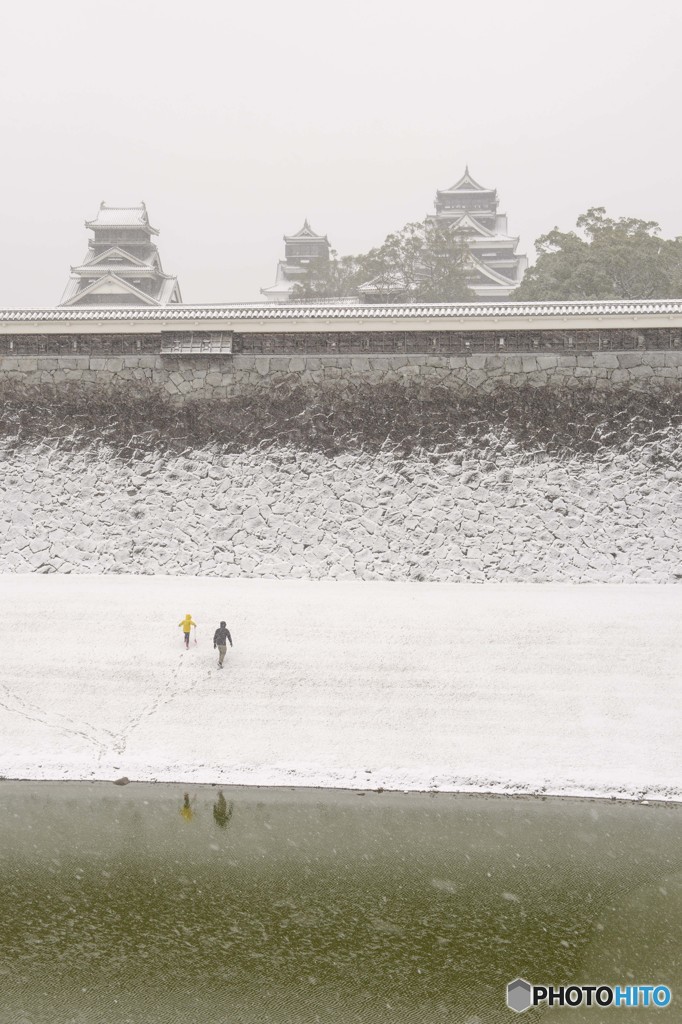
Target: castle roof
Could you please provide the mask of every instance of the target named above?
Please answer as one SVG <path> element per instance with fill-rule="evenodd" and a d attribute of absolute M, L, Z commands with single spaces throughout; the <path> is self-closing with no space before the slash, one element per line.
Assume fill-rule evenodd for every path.
<path fill-rule="evenodd" d="M 94 230 L 98 228 L 119 227 L 143 228 L 151 234 L 159 235 L 158 230 L 152 227 L 149 222 L 146 207 L 144 201 L 136 206 L 120 207 L 108 206 L 103 200 L 94 220 L 85 221 L 86 227 Z"/>
<path fill-rule="evenodd" d="M 322 236 L 314 232 L 306 218 L 302 227 L 298 232 L 289 236 L 283 235 L 285 242 L 304 239 L 313 239 L 328 242 L 327 236 Z"/>
<path fill-rule="evenodd" d="M 94 304 L 100 305 L 99 299 L 104 296 L 112 297 L 123 295 L 129 296 L 131 305 L 163 306 L 168 303 L 180 303 L 181 299 L 177 278 L 167 275 L 161 275 L 155 294 L 151 295 L 138 288 L 129 280 L 113 271 L 103 269 L 103 272 L 97 275 L 93 282 L 84 286 L 82 277 L 76 273 L 70 276 L 59 306 L 82 304 L 86 306 Z"/>
<path fill-rule="evenodd" d="M 94 322 L 96 330 L 99 322 L 133 323 L 137 321 L 160 322 L 161 327 L 174 322 L 195 324 L 198 320 L 221 324 L 254 321 L 319 321 L 323 322 L 357 320 L 364 322 L 388 318 L 391 322 L 447 320 L 468 321 L 499 319 L 508 324 L 518 320 L 524 329 L 528 320 L 558 322 L 563 330 L 570 325 L 566 321 L 594 320 L 603 329 L 630 327 L 633 317 L 637 326 L 664 326 L 679 330 L 682 323 L 682 300 L 649 299 L 645 300 L 560 300 L 537 302 L 408 303 L 350 306 L 333 300 L 328 303 L 280 305 L 265 303 L 251 303 L 153 306 L 81 308 L 67 307 L 0 309 L 0 328 L 6 329 L 11 324 L 25 323 L 30 325 L 39 323 Z"/>
<path fill-rule="evenodd" d="M 95 218 L 84 223 L 95 232 L 95 238 L 90 240 L 86 254 L 79 264 L 71 267 L 71 273 L 59 305 L 102 305 L 108 301 L 119 304 L 126 301 L 131 305 L 162 305 L 182 302 L 176 276 L 164 274 L 157 248 L 150 236 L 159 232 L 150 225 L 144 202 L 134 206 L 110 206 L 102 202 Z M 112 245 L 112 240 L 96 236 L 98 229 L 115 229 L 117 243 Z M 133 229 L 129 236 L 125 230 L 119 235 L 119 229 Z"/>
<path fill-rule="evenodd" d="M 478 192 L 495 195 L 497 190 L 486 188 L 475 181 L 471 175 L 467 166 L 464 173 L 460 179 L 447 189 L 442 190 L 438 190 L 437 194 L 442 195 L 454 193 L 467 193 Z"/>
<path fill-rule="evenodd" d="M 127 266 L 132 268 L 161 270 L 160 259 L 156 247 L 152 247 L 146 258 L 141 258 L 124 249 L 117 246 L 112 247 L 99 253 L 92 249 L 88 249 L 82 263 L 77 266 L 71 268 L 73 272 L 79 270 L 84 273 L 88 273 L 100 266 L 115 263 L 120 266 Z"/>

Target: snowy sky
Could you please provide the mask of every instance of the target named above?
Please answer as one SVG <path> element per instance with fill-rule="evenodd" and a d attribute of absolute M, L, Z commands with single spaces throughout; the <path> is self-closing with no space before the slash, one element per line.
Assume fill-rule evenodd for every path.
<path fill-rule="evenodd" d="M 30 0 L 2 7 L 0 26 L 4 45 L 0 73 L 0 135 L 3 145 L 0 235 L 0 307 L 58 303 L 71 265 L 79 263 L 88 245 L 84 220 L 94 216 L 101 199 L 117 206 L 146 200 L 166 271 L 178 274 L 185 302 L 259 300 L 259 288 L 273 283 L 284 232 L 294 233 L 306 217 L 342 253 L 365 251 L 401 225 L 431 212 L 435 191 L 456 182 L 466 165 L 483 185 L 496 187 L 511 228 L 531 258 L 533 239 L 556 224 L 567 230 L 589 205 L 605 205 L 609 213 L 658 220 L 667 236 L 682 235 L 679 111 L 682 90 L 679 57 L 682 6 L 675 0 L 575 0 L 562 4 L 538 0 L 488 0 L 484 4 L 451 0 L 241 0 L 117 0 L 113 5 L 80 0 Z"/>

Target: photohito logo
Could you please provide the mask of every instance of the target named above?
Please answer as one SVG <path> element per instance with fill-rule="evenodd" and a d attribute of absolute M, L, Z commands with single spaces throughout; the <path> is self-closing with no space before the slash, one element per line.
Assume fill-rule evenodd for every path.
<path fill-rule="evenodd" d="M 572 985 L 566 986 L 534 985 L 522 978 L 518 978 L 507 985 L 507 1006 L 516 1013 L 521 1013 L 532 1007 L 541 1005 L 566 1007 L 593 1006 L 635 1007 L 662 1008 L 670 1004 L 672 997 L 669 987 L 662 985 Z"/>

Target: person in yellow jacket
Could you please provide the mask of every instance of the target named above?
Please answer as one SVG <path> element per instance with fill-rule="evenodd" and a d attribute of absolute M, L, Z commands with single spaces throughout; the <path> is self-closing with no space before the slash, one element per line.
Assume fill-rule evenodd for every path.
<path fill-rule="evenodd" d="M 197 624 L 193 620 L 191 614 L 187 613 L 183 620 L 180 621 L 179 626 L 183 629 L 184 635 L 184 641 L 186 649 L 189 649 L 190 631 L 193 626 L 196 629 Z"/>

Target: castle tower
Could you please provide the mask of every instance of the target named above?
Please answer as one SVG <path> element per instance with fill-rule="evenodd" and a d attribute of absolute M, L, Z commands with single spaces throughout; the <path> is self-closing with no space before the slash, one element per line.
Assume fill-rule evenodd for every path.
<path fill-rule="evenodd" d="M 111 207 L 102 202 L 95 219 L 85 222 L 86 227 L 94 232 L 94 237 L 88 242 L 88 250 L 81 264 L 73 267 L 59 306 L 109 306 L 114 305 L 137 306 L 156 306 L 182 302 L 177 277 L 163 273 L 159 253 L 153 238 L 160 232 L 150 225 L 145 204 L 127 207 Z"/>
<path fill-rule="evenodd" d="M 306 219 L 302 228 L 294 235 L 284 236 L 285 248 L 285 259 L 278 262 L 275 285 L 261 289 L 261 293 L 271 301 L 280 302 L 288 301 L 295 284 L 303 278 L 312 264 L 329 262 L 330 244 L 326 236 L 321 236 L 315 233 Z"/>
<path fill-rule="evenodd" d="M 509 297 L 520 283 L 528 264 L 527 256 L 515 253 L 519 238 L 508 234 L 507 216 L 499 213 L 497 191 L 480 185 L 471 176 L 467 167 L 463 176 L 450 188 L 437 191 L 435 202 L 436 215 L 427 216 L 427 221 L 447 225 L 466 240 L 470 255 L 468 275 L 470 288 L 479 298 L 492 300 Z"/>

